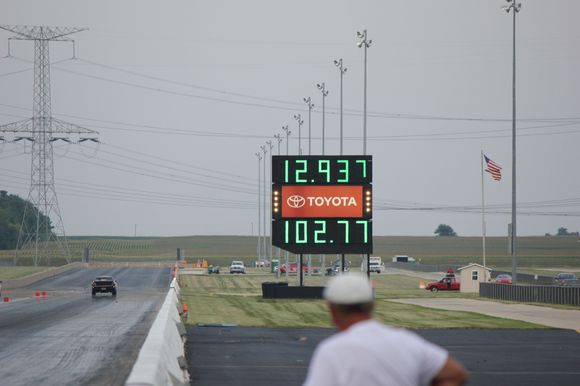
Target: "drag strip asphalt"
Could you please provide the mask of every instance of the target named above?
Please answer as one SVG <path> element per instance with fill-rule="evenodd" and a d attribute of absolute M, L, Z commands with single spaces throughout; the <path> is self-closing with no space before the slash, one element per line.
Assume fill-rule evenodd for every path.
<path fill-rule="evenodd" d="M 267 386 L 276 385 L 280 386 L 301 385 L 305 379 L 312 352 L 320 341 L 334 333 L 333 329 L 310 328 L 200 327 L 192 326 L 188 328 L 188 343 L 187 350 L 192 386 L 226 386 L 230 385 Z M 573 330 L 422 330 L 414 331 L 426 339 L 444 347 L 466 367 L 471 375 L 469 386 L 496 386 L 500 385 L 521 386 L 539 385 L 546 386 L 558 386 L 578 384 L 580 377 L 580 335 Z M 385 347 L 385 351 L 396 349 Z"/>
<path fill-rule="evenodd" d="M 26 288 L 15 291 L 14 302 L 0 304 L 0 384 L 13 386 L 24 385 L 122 385 L 127 377 L 138 354 L 139 350 L 168 290 L 171 278 L 169 268 L 87 268 L 72 270 L 51 278 L 40 281 Z M 106 294 L 91 298 L 90 283 L 98 275 L 112 275 L 119 284 L 118 295 L 114 298 Z M 47 292 L 46 298 L 34 296 L 38 292 Z"/>

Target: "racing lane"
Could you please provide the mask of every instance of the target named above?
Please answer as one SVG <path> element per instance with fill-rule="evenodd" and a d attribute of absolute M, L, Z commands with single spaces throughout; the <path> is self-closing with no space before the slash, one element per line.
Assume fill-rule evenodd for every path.
<path fill-rule="evenodd" d="M 171 278 L 169 268 L 88 268 L 73 270 L 36 283 L 27 289 L 20 290 L 14 302 L 0 304 L 0 385 L 122 385 L 127 377 L 138 354 L 139 350 L 168 290 Z M 112 275 L 119 284 L 117 299 L 106 294 L 91 298 L 90 283 L 97 275 Z M 47 291 L 46 300 L 38 299 L 34 296 L 36 291 Z"/>

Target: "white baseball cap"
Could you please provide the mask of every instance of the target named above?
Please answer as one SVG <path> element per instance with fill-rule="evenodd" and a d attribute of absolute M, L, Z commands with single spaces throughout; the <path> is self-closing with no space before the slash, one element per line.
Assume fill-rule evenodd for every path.
<path fill-rule="evenodd" d="M 333 278 L 326 287 L 323 293 L 323 297 L 331 303 L 335 304 L 344 305 L 358 304 L 367 303 L 373 301 L 373 293 L 370 281 L 365 275 L 358 273 L 347 273 Z"/>

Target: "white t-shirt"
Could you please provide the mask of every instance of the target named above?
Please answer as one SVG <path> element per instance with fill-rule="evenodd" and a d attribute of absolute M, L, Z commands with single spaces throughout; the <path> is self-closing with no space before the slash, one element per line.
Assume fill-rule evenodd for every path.
<path fill-rule="evenodd" d="M 355 324 L 346 330 L 338 333 L 321 342 L 314 352 L 304 386 L 365 386 L 382 385 L 405 386 L 419 386 L 428 385 L 434 377 L 441 369 L 448 358 L 448 354 L 446 350 L 427 341 L 410 331 L 386 326 L 374 320 L 367 320 Z"/>

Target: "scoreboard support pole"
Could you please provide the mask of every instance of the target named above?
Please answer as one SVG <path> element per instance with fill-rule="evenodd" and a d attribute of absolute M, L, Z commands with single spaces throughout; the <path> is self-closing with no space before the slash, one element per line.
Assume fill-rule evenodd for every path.
<path fill-rule="evenodd" d="M 367 265 L 366 263 L 367 269 L 367 276 L 370 280 L 370 254 L 368 254 L 366 255 L 367 259 Z"/>
<path fill-rule="evenodd" d="M 341 257 L 341 270 L 344 274 L 345 268 L 345 254 L 342 254 Z"/>
<path fill-rule="evenodd" d="M 303 285 L 303 254 L 301 254 L 299 255 L 300 261 L 299 261 L 300 279 L 300 287 L 304 286 Z"/>

